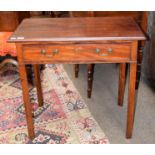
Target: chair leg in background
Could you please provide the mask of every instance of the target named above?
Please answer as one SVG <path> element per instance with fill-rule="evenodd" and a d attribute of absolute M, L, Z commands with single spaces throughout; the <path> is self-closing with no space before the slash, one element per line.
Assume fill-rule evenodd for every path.
<path fill-rule="evenodd" d="M 77 79 L 79 72 L 79 64 L 75 64 L 74 68 L 75 66 L 75 76 Z"/>
<path fill-rule="evenodd" d="M 91 98 L 92 91 L 93 81 L 94 68 L 94 64 L 88 64 L 87 67 L 87 79 L 88 83 L 87 96 L 89 98 Z"/>

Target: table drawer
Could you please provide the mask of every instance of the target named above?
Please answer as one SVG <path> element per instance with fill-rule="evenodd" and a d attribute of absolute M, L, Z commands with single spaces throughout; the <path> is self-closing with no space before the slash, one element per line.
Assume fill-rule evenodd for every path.
<path fill-rule="evenodd" d="M 24 45 L 23 48 L 23 55 L 24 61 L 32 61 L 39 62 L 48 61 L 53 62 L 51 61 L 57 62 L 55 61 L 62 62 L 87 62 L 96 61 L 94 62 L 101 61 L 105 61 L 110 59 L 112 61 L 120 59 L 121 61 L 121 59 L 125 61 L 128 59 L 130 59 L 130 44 L 114 44 L 110 43 L 112 44 L 89 44 L 83 45 L 85 44 L 67 45 Z"/>

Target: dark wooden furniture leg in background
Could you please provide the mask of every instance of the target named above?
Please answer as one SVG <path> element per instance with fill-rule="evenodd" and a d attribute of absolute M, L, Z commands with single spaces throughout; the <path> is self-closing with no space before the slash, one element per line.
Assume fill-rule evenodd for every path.
<path fill-rule="evenodd" d="M 77 78 L 78 77 L 79 69 L 79 64 L 76 64 L 74 65 L 75 69 L 75 77 Z"/>
<path fill-rule="evenodd" d="M 139 84 L 141 75 L 141 71 L 142 57 L 143 55 L 142 50 L 138 50 L 137 61 L 137 66 L 136 79 L 136 86 L 135 86 L 137 90 L 139 88 Z"/>
<path fill-rule="evenodd" d="M 42 89 L 41 85 L 40 72 L 40 66 L 36 64 L 34 66 L 33 64 L 34 76 L 34 83 L 36 87 L 37 91 L 37 94 L 39 107 L 43 106 L 43 100 Z"/>
<path fill-rule="evenodd" d="M 33 139 L 35 137 L 34 128 L 33 122 L 32 107 L 30 102 L 29 93 L 28 82 L 26 68 L 24 64 L 20 64 L 19 67 L 19 71 L 21 80 L 22 90 L 25 90 L 21 92 L 23 92 L 23 99 L 25 110 L 26 117 L 28 130 L 28 134 L 30 139 Z"/>
<path fill-rule="evenodd" d="M 96 65 L 92 64 L 88 64 L 87 67 L 87 79 L 88 83 L 87 96 L 89 98 L 91 98 L 92 88 L 93 84 L 93 80 L 94 66 Z"/>
<path fill-rule="evenodd" d="M 141 68 L 143 53 L 143 51 L 145 44 L 146 41 L 142 40 L 144 41 L 139 41 L 138 53 L 137 58 L 137 65 L 136 80 L 136 87 L 135 85 L 136 89 L 138 89 L 141 75 Z M 148 13 L 147 11 L 143 11 L 142 14 L 142 21 L 139 25 L 144 33 L 148 32 L 147 31 L 148 19 Z"/>
<path fill-rule="evenodd" d="M 123 106 L 123 102 L 125 89 L 126 75 L 126 64 L 125 63 L 121 63 L 119 66 L 119 76 L 118 91 L 118 104 L 119 106 Z"/>

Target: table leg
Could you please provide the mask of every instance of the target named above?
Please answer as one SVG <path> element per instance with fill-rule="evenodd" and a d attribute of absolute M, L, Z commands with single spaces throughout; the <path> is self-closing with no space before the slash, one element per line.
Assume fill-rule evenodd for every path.
<path fill-rule="evenodd" d="M 131 63 L 130 66 L 129 80 L 129 84 L 128 99 L 128 106 L 127 121 L 127 125 L 126 136 L 127 138 L 131 138 L 132 136 L 133 126 L 134 122 L 135 106 L 135 92 L 136 76 L 136 70 L 137 68 L 136 63 Z"/>
<path fill-rule="evenodd" d="M 140 81 L 141 73 L 141 67 L 143 54 L 142 50 L 138 50 L 137 61 L 137 67 L 136 80 L 136 89 L 138 90 L 139 85 Z"/>
<path fill-rule="evenodd" d="M 29 94 L 28 82 L 27 77 L 26 69 L 24 63 L 23 65 L 19 65 L 19 70 L 21 81 L 23 95 L 23 99 L 25 110 L 27 123 L 28 129 L 28 134 L 30 139 L 33 139 L 35 137 L 34 128 L 32 113 L 32 108 L 30 103 Z"/>
<path fill-rule="evenodd" d="M 119 106 L 123 106 L 123 102 L 125 89 L 126 74 L 126 64 L 125 63 L 121 63 L 119 67 L 119 84 L 118 88 L 119 86 L 118 91 L 118 104 Z"/>
<path fill-rule="evenodd" d="M 88 78 L 88 83 L 87 96 L 89 98 L 91 98 L 92 89 L 93 81 L 94 68 L 94 64 L 88 64 L 87 67 L 87 72 L 88 76 L 87 74 Z"/>
<path fill-rule="evenodd" d="M 38 99 L 39 107 L 43 106 L 43 100 L 42 89 L 41 84 L 40 73 L 40 69 L 39 65 L 35 64 L 34 66 L 33 64 L 34 76 L 34 82 L 36 86 L 37 91 L 37 95 Z"/>
<path fill-rule="evenodd" d="M 75 66 L 75 77 L 77 78 L 78 77 L 79 69 L 79 64 L 75 64 L 74 68 Z"/>

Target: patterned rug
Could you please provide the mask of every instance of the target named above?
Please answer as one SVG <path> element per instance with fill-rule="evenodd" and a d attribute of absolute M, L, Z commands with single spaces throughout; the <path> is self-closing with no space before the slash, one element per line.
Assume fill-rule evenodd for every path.
<path fill-rule="evenodd" d="M 104 133 L 99 126 L 90 113 L 86 105 L 78 92 L 69 78 L 62 65 L 47 65 L 41 76 L 44 96 L 44 107 L 38 107 L 37 99 L 36 94 L 36 89 L 30 85 L 30 97 L 34 113 L 35 131 L 36 136 L 34 140 L 29 140 L 27 133 L 27 129 L 25 117 L 25 113 L 23 105 L 22 92 L 18 73 L 2 73 L 0 76 L 0 143 L 18 143 L 41 144 L 71 144 L 80 143 L 99 144 L 97 143 L 103 144 L 110 143 Z"/>

